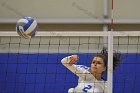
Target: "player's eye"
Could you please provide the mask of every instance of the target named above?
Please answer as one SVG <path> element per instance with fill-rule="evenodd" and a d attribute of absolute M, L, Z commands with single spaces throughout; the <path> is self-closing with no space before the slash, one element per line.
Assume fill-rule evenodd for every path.
<path fill-rule="evenodd" d="M 97 62 L 97 64 L 104 64 L 101 62 Z"/>
<path fill-rule="evenodd" d="M 92 61 L 92 64 L 96 63 L 94 62 L 96 61 Z"/>
<path fill-rule="evenodd" d="M 92 64 L 103 64 L 103 62 L 97 61 L 93 61 Z"/>

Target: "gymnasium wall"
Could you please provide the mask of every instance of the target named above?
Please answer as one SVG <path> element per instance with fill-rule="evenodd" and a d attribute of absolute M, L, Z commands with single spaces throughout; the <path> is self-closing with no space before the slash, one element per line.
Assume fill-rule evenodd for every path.
<path fill-rule="evenodd" d="M 101 0 L 0 0 L 0 9 L 1 13 L 0 18 L 17 18 L 23 16 L 31 16 L 35 17 L 39 19 L 40 18 L 95 18 L 93 17 L 103 18 L 103 8 L 104 10 L 103 3 L 105 1 Z M 139 4 L 140 2 L 139 0 L 133 0 L 114 0 L 114 18 L 118 18 L 120 19 L 127 18 L 131 19 L 132 18 L 140 18 L 140 13 L 137 11 L 136 10 L 140 8 Z M 111 15 L 111 0 L 109 0 L 109 15 Z"/>
<path fill-rule="evenodd" d="M 0 19 L 5 20 L 10 20 L 8 21 L 15 20 L 11 23 L 4 23 L 0 22 L 0 31 L 15 31 L 15 24 L 17 20 L 23 16 L 30 16 L 36 18 L 37 21 L 41 19 L 54 19 L 52 20 L 59 19 L 63 20 L 68 19 L 73 19 L 73 20 L 78 18 L 85 19 L 91 18 L 96 19 L 103 20 L 104 8 L 103 6 L 104 0 L 38 0 L 0 0 L 0 10 L 1 14 L 0 15 Z M 140 1 L 138 0 L 114 0 L 114 8 L 113 15 L 114 19 L 118 19 L 122 20 L 124 19 L 129 20 L 133 19 L 137 22 L 140 18 L 140 13 L 136 10 L 138 10 L 140 6 L 139 5 Z M 39 26 L 38 30 L 41 31 L 48 31 L 46 30 L 53 31 L 58 31 L 62 30 L 67 31 L 74 30 L 94 31 L 102 31 L 104 23 L 98 24 L 99 23 L 93 24 L 84 23 L 80 24 L 76 24 L 54 23 L 53 24 L 49 23 L 46 20 L 46 23 L 39 23 Z M 124 24 L 116 24 L 114 30 L 119 31 L 138 31 L 140 30 L 140 26 L 139 23 L 127 23 L 127 22 Z M 108 16 L 110 19 L 111 15 L 111 1 L 113 0 L 108 0 Z"/>

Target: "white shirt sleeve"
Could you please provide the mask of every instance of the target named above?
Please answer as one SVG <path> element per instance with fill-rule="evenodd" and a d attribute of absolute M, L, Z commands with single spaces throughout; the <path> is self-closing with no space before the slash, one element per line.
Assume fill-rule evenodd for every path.
<path fill-rule="evenodd" d="M 64 58 L 61 60 L 61 61 L 64 66 L 68 68 L 68 69 L 79 77 L 83 79 L 84 80 L 95 80 L 95 77 L 87 70 L 90 68 L 82 65 L 78 65 L 72 64 L 74 65 L 69 65 L 70 59 L 71 56 L 69 56 Z"/>

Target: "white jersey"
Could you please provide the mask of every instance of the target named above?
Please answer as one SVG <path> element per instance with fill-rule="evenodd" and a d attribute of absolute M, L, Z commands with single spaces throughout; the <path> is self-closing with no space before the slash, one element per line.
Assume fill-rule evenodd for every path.
<path fill-rule="evenodd" d="M 100 81 L 95 78 L 89 71 L 89 67 L 82 65 L 77 65 L 73 64 L 72 66 L 68 65 L 68 60 L 67 58 L 63 58 L 65 59 L 61 59 L 63 60 L 61 61 L 64 66 L 65 66 L 71 71 L 79 77 L 78 84 L 75 88 L 70 88 L 68 91 L 68 93 L 107 93 L 106 90 L 107 90 L 107 86 L 105 85 L 107 85 L 105 81 L 104 80 L 100 80 Z"/>

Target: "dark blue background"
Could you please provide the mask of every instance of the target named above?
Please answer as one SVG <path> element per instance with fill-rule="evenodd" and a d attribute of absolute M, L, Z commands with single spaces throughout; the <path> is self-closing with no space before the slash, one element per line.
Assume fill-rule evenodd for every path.
<path fill-rule="evenodd" d="M 0 54 L 0 93 L 50 93 L 67 93 L 68 88 L 75 87 L 77 84 L 77 80 L 78 78 L 61 64 L 61 59 L 66 56 L 71 55 L 69 54 Z M 114 73 L 114 81 L 113 85 L 114 85 L 113 93 L 140 93 L 140 87 L 139 89 L 140 83 L 140 54 L 122 54 L 123 58 L 121 65 L 118 67 Z M 83 65 L 90 66 L 91 61 L 94 54 L 78 54 L 80 58 L 79 63 L 79 64 Z"/>

